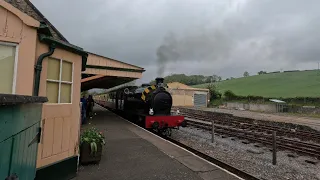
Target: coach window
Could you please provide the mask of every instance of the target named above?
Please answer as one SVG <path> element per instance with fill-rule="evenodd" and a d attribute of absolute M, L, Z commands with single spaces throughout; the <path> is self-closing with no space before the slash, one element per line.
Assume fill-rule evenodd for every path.
<path fill-rule="evenodd" d="M 61 59 L 48 58 L 47 79 L 47 92 L 48 102 L 51 103 L 71 103 L 72 101 L 72 96 L 73 74 L 73 63 L 68 62 Z"/>
<path fill-rule="evenodd" d="M 9 94 L 15 94 L 16 76 L 17 62 L 17 58 L 18 46 L 15 44 L 0 42 L 0 89 L 0 93 Z"/>

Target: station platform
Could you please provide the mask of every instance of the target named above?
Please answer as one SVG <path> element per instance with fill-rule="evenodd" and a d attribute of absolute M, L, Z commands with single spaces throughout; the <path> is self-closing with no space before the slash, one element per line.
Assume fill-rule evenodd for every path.
<path fill-rule="evenodd" d="M 79 166 L 78 175 L 72 180 L 231 180 L 242 179 L 234 175 L 191 153 L 131 123 L 98 105 L 93 108 L 96 114 L 93 118 L 89 120 L 89 123 L 81 128 L 95 127 L 104 133 L 106 140 L 106 145 L 104 146 L 102 158 L 98 165 Z"/>

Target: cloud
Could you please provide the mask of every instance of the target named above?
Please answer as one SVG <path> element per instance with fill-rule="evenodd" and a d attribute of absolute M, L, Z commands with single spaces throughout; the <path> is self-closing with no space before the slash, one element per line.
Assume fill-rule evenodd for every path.
<path fill-rule="evenodd" d="M 303 1 L 299 0 L 205 0 L 159 0 L 155 1 L 143 0 L 128 1 L 122 0 L 115 1 L 107 0 L 57 0 L 53 1 L 31 0 L 53 24 L 64 34 L 69 41 L 82 47 L 89 51 L 147 68 L 142 81 L 148 81 L 155 78 L 159 69 L 157 50 L 163 45 L 169 45 L 165 38 L 172 33 L 176 42 L 169 44 L 179 56 L 167 59 L 162 72 L 166 75 L 173 73 L 200 74 L 210 75 L 215 73 L 226 78 L 231 76 L 235 77 L 242 76 L 244 71 L 249 71 L 252 75 L 261 70 L 272 71 L 283 69 L 316 68 L 320 55 L 320 13 L 319 9 L 320 1 L 316 0 Z"/>

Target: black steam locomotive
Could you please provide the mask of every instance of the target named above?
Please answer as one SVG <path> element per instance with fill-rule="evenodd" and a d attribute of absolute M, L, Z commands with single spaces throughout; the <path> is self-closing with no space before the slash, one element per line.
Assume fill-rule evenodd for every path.
<path fill-rule="evenodd" d="M 163 78 L 157 78 L 156 81 L 156 85 L 151 86 L 148 84 L 144 84 L 140 87 L 129 89 L 128 88 L 123 91 L 126 95 L 125 101 L 123 109 L 125 111 L 134 111 L 136 115 L 137 114 L 146 115 L 152 115 L 157 116 L 162 115 L 166 116 L 171 114 L 172 102 L 172 98 L 171 94 L 167 91 L 166 90 L 163 83 Z"/>
<path fill-rule="evenodd" d="M 171 112 L 172 104 L 173 100 L 171 94 L 167 91 L 165 87 L 163 78 L 156 78 L 156 85 L 143 84 L 140 87 L 134 86 L 127 87 L 118 89 L 109 93 L 109 99 L 101 99 L 97 101 L 102 105 L 119 112 L 126 116 L 128 118 L 132 119 L 144 127 L 148 129 L 153 129 L 157 131 L 160 131 L 169 135 L 171 132 L 171 128 L 175 128 L 184 125 L 184 117 L 177 115 L 172 115 Z"/>

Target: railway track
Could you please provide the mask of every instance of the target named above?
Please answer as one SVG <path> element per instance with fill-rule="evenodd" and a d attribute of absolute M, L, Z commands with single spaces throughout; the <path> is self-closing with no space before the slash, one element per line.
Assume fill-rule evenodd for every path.
<path fill-rule="evenodd" d="M 287 128 L 281 127 L 262 124 L 259 124 L 249 123 L 245 121 L 241 120 L 218 120 L 211 116 L 207 114 L 202 114 L 196 113 L 192 110 L 188 109 L 188 112 L 187 110 L 183 110 L 180 114 L 185 116 L 186 117 L 199 120 L 212 122 L 210 121 L 214 120 L 215 124 L 223 125 L 233 127 L 244 129 L 248 131 L 252 130 L 262 132 L 266 132 L 266 133 L 271 135 L 272 131 L 276 131 L 278 136 L 283 136 L 293 138 L 298 138 L 298 139 L 306 141 L 311 140 L 315 142 L 320 143 L 320 133 L 305 131 Z"/>
<path fill-rule="evenodd" d="M 228 126 L 221 125 L 215 124 L 215 130 L 213 130 L 217 133 L 239 138 L 242 139 L 246 139 L 250 141 L 256 142 L 270 146 L 272 146 L 272 135 L 261 132 L 249 131 L 245 129 L 241 129 Z M 311 156 L 320 159 L 320 145 L 298 141 L 293 140 L 282 137 L 277 137 L 276 143 L 278 148 L 297 152 L 297 153 Z M 192 126 L 211 131 L 212 130 L 212 126 L 210 122 L 195 120 L 187 118 L 186 117 L 187 124 Z"/>

